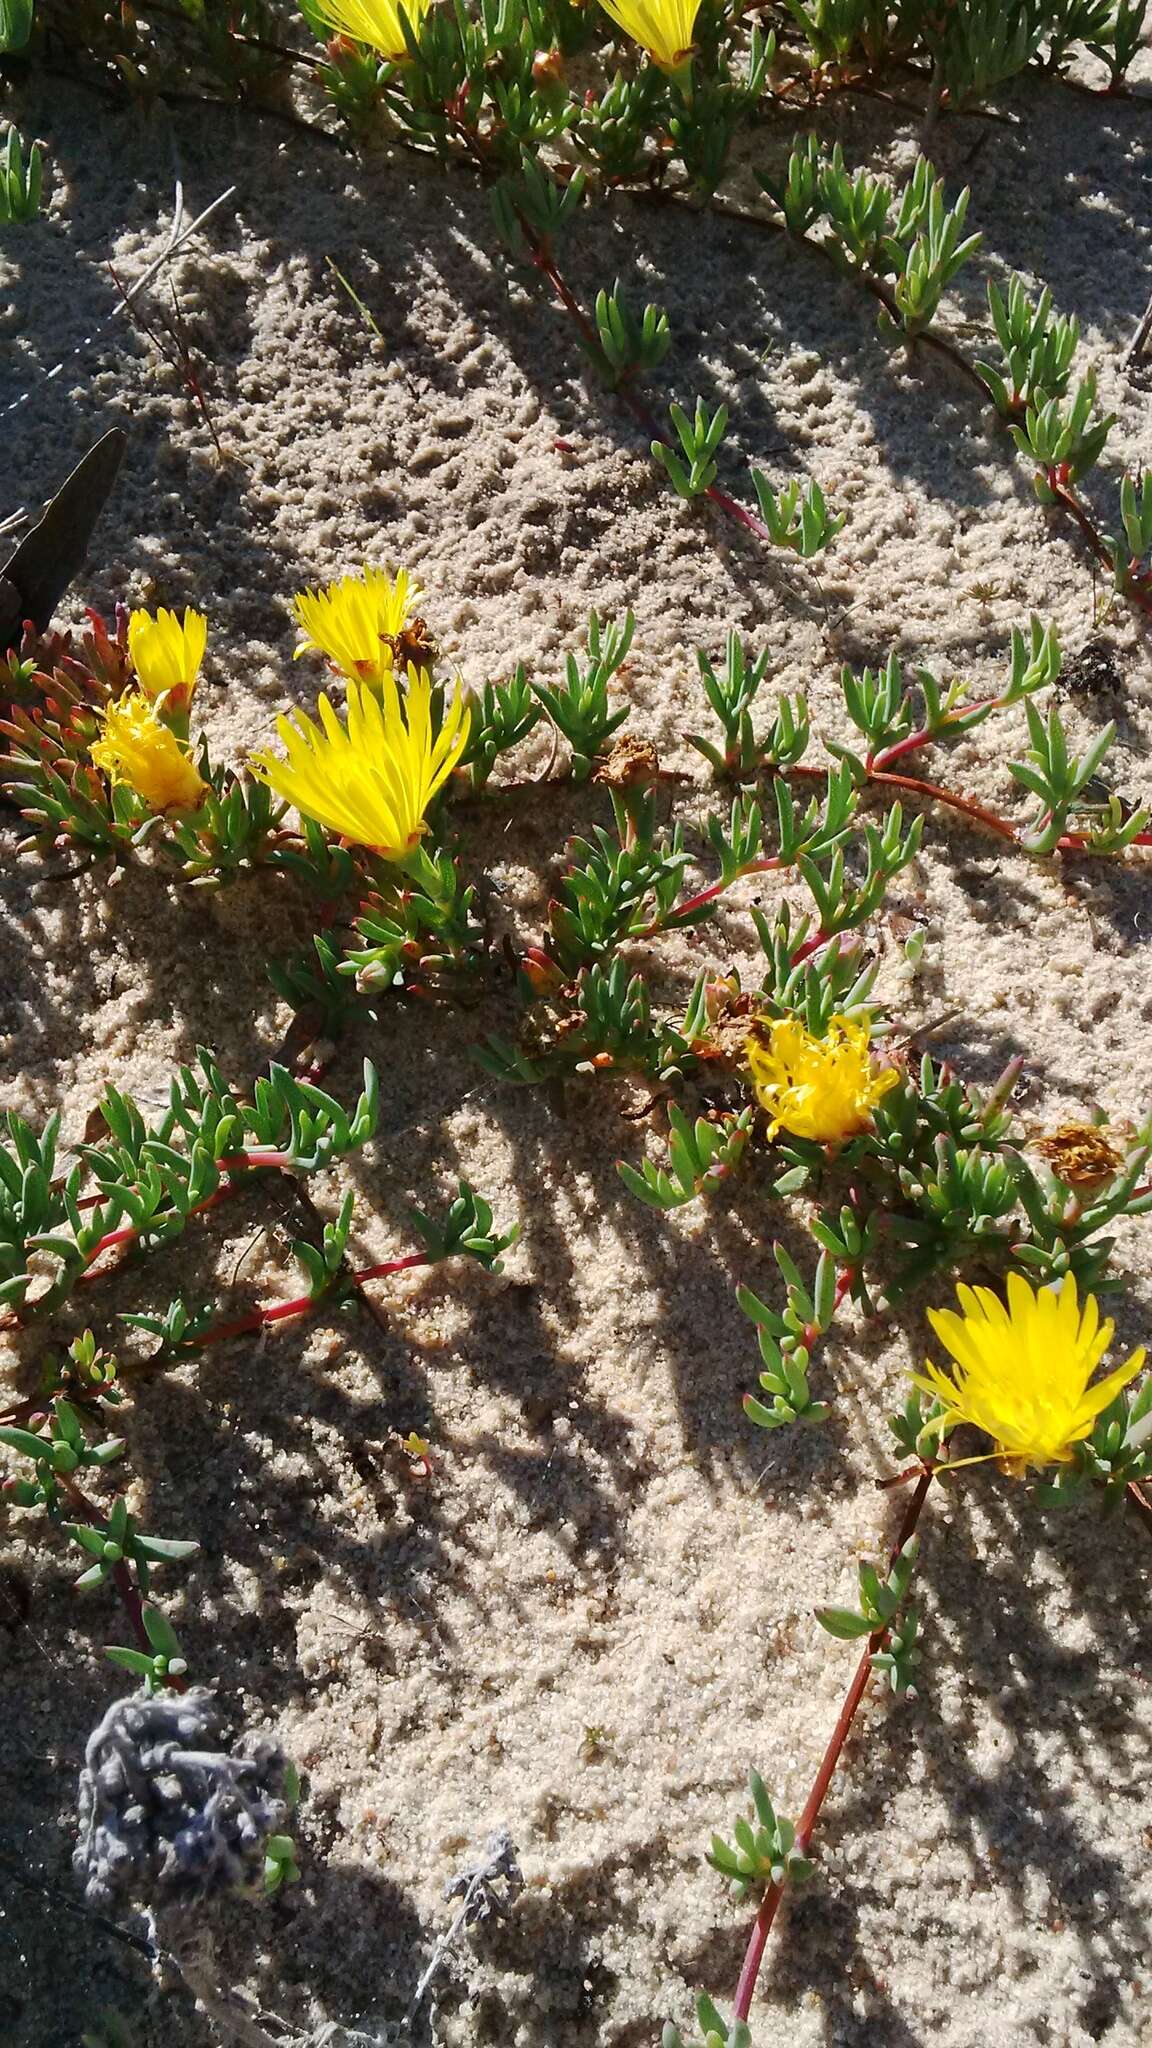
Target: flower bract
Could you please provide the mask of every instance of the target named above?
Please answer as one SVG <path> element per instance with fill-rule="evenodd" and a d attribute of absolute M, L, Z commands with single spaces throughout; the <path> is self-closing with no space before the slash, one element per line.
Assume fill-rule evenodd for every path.
<path fill-rule="evenodd" d="M 317 0 L 315 10 L 333 31 L 371 46 L 387 59 L 398 61 L 407 58 L 408 52 L 400 20 L 401 8 L 397 0 Z M 404 0 L 403 11 L 407 16 L 414 34 L 418 33 L 432 0 Z"/>
<path fill-rule="evenodd" d="M 613 21 L 646 50 L 658 67 L 670 72 L 679 70 L 691 56 L 694 26 L 701 0 L 599 0 Z"/>
<path fill-rule="evenodd" d="M 321 589 L 302 592 L 293 600 L 297 617 L 306 637 L 296 651 L 298 656 L 311 651 L 321 651 L 350 680 L 378 683 L 394 666 L 393 640 L 403 631 L 418 593 L 405 569 L 392 576 L 367 564 L 360 575 L 345 577 Z"/>
<path fill-rule="evenodd" d="M 175 612 L 161 607 L 154 618 L 145 608 L 131 611 L 128 627 L 128 649 L 140 690 L 151 700 L 164 696 L 172 709 L 185 709 L 190 703 L 206 648 L 207 622 L 205 615 L 189 607 L 181 620 Z"/>
<path fill-rule="evenodd" d="M 1018 1470 L 1070 1461 L 1077 1443 L 1089 1436 L 1099 1414 L 1140 1370 L 1146 1356 L 1142 1348 L 1094 1385 L 1091 1377 L 1114 1335 L 1113 1321 L 1100 1322 L 1096 1298 L 1089 1294 L 1080 1308 L 1075 1277 L 1067 1274 L 1056 1288 L 1035 1288 L 1020 1273 L 1008 1275 L 1006 1303 L 989 1288 L 958 1287 L 959 1310 L 928 1311 L 930 1323 L 954 1362 L 951 1375 L 929 1361 L 915 1383 L 946 1405 L 945 1427 L 968 1421 L 994 1438 L 998 1455 Z"/>
<path fill-rule="evenodd" d="M 770 1137 L 783 1129 L 798 1137 L 821 1143 L 836 1143 L 864 1131 L 878 1102 L 900 1079 L 894 1068 L 876 1068 L 871 1057 L 868 1019 L 832 1017 L 824 1036 L 814 1036 L 796 1016 L 756 1022 L 744 1044 L 757 1098 L 771 1117 Z"/>
<path fill-rule="evenodd" d="M 365 845 L 389 860 L 401 860 L 420 841 L 426 809 L 460 758 L 468 736 L 469 714 L 461 697 L 451 698 L 438 731 L 433 732 L 431 680 L 427 672 L 410 667 L 403 696 L 391 671 L 384 673 L 378 688 L 350 682 L 346 724 L 341 722 L 325 694 L 319 700 L 320 726 L 300 712 L 276 722 L 288 759 L 265 753 L 254 757 L 253 772 L 302 813 L 341 837 Z"/>
<path fill-rule="evenodd" d="M 192 760 L 169 727 L 162 722 L 149 698 L 140 691 L 131 691 L 109 705 L 103 716 L 103 736 L 90 749 L 93 764 L 115 785 L 129 785 L 155 811 L 197 806 L 207 787 Z"/>

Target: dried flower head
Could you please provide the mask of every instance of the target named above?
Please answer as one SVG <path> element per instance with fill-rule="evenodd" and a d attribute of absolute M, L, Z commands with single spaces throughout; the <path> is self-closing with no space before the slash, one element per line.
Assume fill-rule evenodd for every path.
<path fill-rule="evenodd" d="M 347 723 L 343 726 L 325 694 L 319 698 L 320 728 L 302 713 L 278 719 L 276 728 L 288 755 L 287 761 L 265 752 L 253 758 L 252 771 L 301 812 L 339 836 L 371 848 L 388 860 L 402 860 L 420 840 L 427 808 L 458 762 L 467 741 L 469 714 L 459 695 L 449 700 L 439 731 L 433 732 L 430 678 L 427 671 L 410 668 L 403 697 L 390 670 L 382 675 L 378 690 L 352 681 L 348 687 Z"/>
<path fill-rule="evenodd" d="M 677 71 L 690 59 L 695 21 L 701 0 L 601 0 L 601 4 L 613 20 L 644 49 L 659 67 L 669 72 Z"/>
<path fill-rule="evenodd" d="M 158 715 L 150 699 L 140 691 L 131 691 L 109 705 L 103 715 L 103 736 L 90 747 L 92 762 L 114 784 L 130 786 L 155 811 L 195 807 L 208 787 L 180 741 Z"/>
<path fill-rule="evenodd" d="M 838 1143 L 866 1129 L 876 1104 L 900 1079 L 895 1069 L 876 1067 L 871 1057 L 868 1019 L 833 1016 L 823 1037 L 814 1036 L 795 1015 L 782 1018 L 756 1020 L 745 1039 L 746 1055 L 757 1098 L 770 1115 L 770 1137 L 783 1128 L 795 1136 L 821 1143 Z"/>
<path fill-rule="evenodd" d="M 220 1743 L 221 1713 L 212 1693 L 195 1688 L 182 1694 L 131 1695 L 114 1700 L 88 1740 L 78 1793 L 80 1831 L 73 1864 L 91 1906 L 106 1909 L 128 1899 L 148 1900 L 169 1893 L 203 1894 L 222 1887 L 257 1883 L 262 1876 L 266 1842 L 282 1828 L 292 1808 L 291 1770 L 278 1744 L 268 1738 L 242 1736 L 230 1753 Z"/>
<path fill-rule="evenodd" d="M 207 618 L 189 606 L 180 619 L 175 612 L 161 607 L 154 618 L 145 608 L 131 611 L 128 627 L 129 654 L 141 692 L 153 701 L 162 697 L 174 711 L 186 709 L 191 700 L 206 648 Z"/>
<path fill-rule="evenodd" d="M 931 1326 L 955 1363 L 950 1376 L 929 1360 L 915 1384 L 946 1404 L 948 1425 L 969 1422 L 993 1437 L 998 1455 L 1015 1471 L 1070 1461 L 1077 1443 L 1089 1436 L 1098 1415 L 1142 1368 L 1145 1355 L 1143 1348 L 1092 1386 L 1092 1375 L 1113 1337 L 1114 1322 L 1100 1323 L 1096 1297 L 1089 1295 L 1080 1310 L 1075 1277 L 1067 1274 L 1056 1288 L 1034 1288 L 1020 1273 L 1010 1273 L 1007 1280 L 1007 1304 L 989 1288 L 958 1287 L 959 1311 L 929 1311 Z"/>
<path fill-rule="evenodd" d="M 1049 1163 L 1057 1175 L 1071 1188 L 1090 1190 L 1113 1178 L 1123 1163 L 1123 1155 L 1113 1141 L 1107 1126 L 1070 1122 L 1035 1140 L 1035 1148 Z"/>
<path fill-rule="evenodd" d="M 306 636 L 296 651 L 297 657 L 311 651 L 321 651 L 348 679 L 377 684 L 394 666 L 396 640 L 403 632 L 419 593 L 403 568 L 393 577 L 383 570 L 365 565 L 361 574 L 342 578 L 323 588 L 299 593 L 294 600 L 294 610 Z"/>
<path fill-rule="evenodd" d="M 622 734 L 615 739 L 605 755 L 598 760 L 592 774 L 592 780 L 612 788 L 649 787 L 660 777 L 660 764 L 657 750 L 651 741 L 638 735 Z"/>
<path fill-rule="evenodd" d="M 407 58 L 408 52 L 401 24 L 401 7 L 398 0 L 316 0 L 315 10 L 333 31 L 369 45 L 390 61 L 401 61 Z M 404 0 L 403 8 L 414 34 L 418 35 L 422 21 L 431 4 L 431 0 Z"/>

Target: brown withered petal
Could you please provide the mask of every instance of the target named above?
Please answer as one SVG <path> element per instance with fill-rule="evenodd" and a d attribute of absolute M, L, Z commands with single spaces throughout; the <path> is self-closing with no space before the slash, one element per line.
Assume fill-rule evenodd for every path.
<path fill-rule="evenodd" d="M 440 650 L 430 633 L 427 622 L 423 617 L 417 616 L 410 620 L 399 633 L 381 636 L 392 648 L 395 660 L 402 672 L 410 664 L 420 667 L 429 665 L 437 659 Z"/>
<path fill-rule="evenodd" d="M 617 739 L 593 772 L 593 780 L 611 787 L 625 787 L 652 783 L 658 777 L 660 770 L 659 758 L 655 747 L 649 740 L 633 735 L 624 735 Z"/>
<path fill-rule="evenodd" d="M 1035 1141 L 1035 1148 L 1046 1159 L 1060 1179 L 1075 1188 L 1095 1186 L 1111 1178 L 1119 1170 L 1123 1156 L 1112 1141 L 1106 1126 L 1068 1122 Z"/>

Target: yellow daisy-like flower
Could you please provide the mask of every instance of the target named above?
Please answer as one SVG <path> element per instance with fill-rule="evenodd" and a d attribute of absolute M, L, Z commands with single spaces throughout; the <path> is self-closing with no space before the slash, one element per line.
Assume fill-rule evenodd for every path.
<path fill-rule="evenodd" d="M 758 1100 L 771 1116 L 770 1137 L 783 1128 L 796 1136 L 825 1144 L 844 1140 L 866 1129 L 875 1105 L 900 1080 L 896 1070 L 872 1065 L 868 1020 L 833 1016 L 823 1037 L 812 1036 L 798 1017 L 790 1016 L 755 1023 L 745 1042 L 745 1051 Z"/>
<path fill-rule="evenodd" d="M 1006 1304 L 988 1288 L 958 1287 L 960 1311 L 928 1311 L 933 1329 L 955 1362 L 951 1377 L 930 1361 L 914 1383 L 947 1405 L 946 1425 L 969 1422 L 993 1437 L 998 1455 L 1018 1470 L 1070 1461 L 1076 1444 L 1089 1436 L 1097 1417 L 1144 1365 L 1144 1348 L 1092 1386 L 1090 1380 L 1115 1331 L 1111 1319 L 1101 1325 L 1096 1298 L 1088 1295 L 1080 1311 L 1075 1278 L 1067 1274 L 1058 1287 L 1035 1289 L 1021 1274 L 1008 1274 Z"/>
<path fill-rule="evenodd" d="M 103 736 L 89 749 L 93 763 L 115 785 L 123 784 L 133 788 L 155 812 L 198 805 L 207 787 L 192 760 L 169 727 L 162 722 L 149 698 L 140 691 L 131 691 L 111 704 L 103 714 Z"/>
<path fill-rule="evenodd" d="M 678 71 L 691 56 L 695 20 L 701 0 L 599 0 L 606 12 L 629 36 L 645 49 L 654 62 L 666 72 Z"/>
<path fill-rule="evenodd" d="M 352 681 L 348 688 L 347 724 L 341 724 L 326 695 L 319 697 L 320 728 L 302 713 L 277 719 L 277 732 L 287 751 L 287 760 L 265 753 L 253 758 L 253 772 L 302 813 L 341 837 L 370 847 L 389 860 L 402 860 L 420 840 L 426 809 L 460 758 L 468 737 L 469 713 L 461 697 L 451 699 L 438 733 L 433 734 L 431 712 L 432 683 L 427 671 L 410 668 L 403 698 L 390 671 L 383 674 L 378 689 Z"/>
<path fill-rule="evenodd" d="M 154 618 L 145 608 L 131 611 L 128 627 L 128 651 L 141 691 L 152 700 L 164 696 L 173 709 L 186 709 L 191 700 L 206 648 L 207 618 L 190 607 L 185 609 L 182 622 L 175 612 L 161 607 Z"/>
<path fill-rule="evenodd" d="M 392 641 L 405 627 L 419 592 L 403 568 L 392 578 L 385 571 L 365 565 L 361 575 L 344 577 L 323 588 L 297 594 L 293 607 L 306 637 L 296 651 L 297 657 L 311 651 L 321 651 L 347 678 L 377 684 L 394 666 Z"/>
<path fill-rule="evenodd" d="M 408 51 L 400 21 L 400 7 L 397 0 L 317 0 L 317 11 L 333 31 L 369 45 L 392 62 L 407 59 Z M 433 0 L 404 0 L 404 9 L 414 34 L 418 35 L 422 21 Z"/>

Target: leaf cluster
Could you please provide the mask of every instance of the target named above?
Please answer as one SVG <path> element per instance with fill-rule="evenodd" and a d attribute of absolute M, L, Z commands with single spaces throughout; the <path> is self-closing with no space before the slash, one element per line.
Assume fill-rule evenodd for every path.
<path fill-rule="evenodd" d="M 458 1256 L 468 1256 L 488 1271 L 500 1272 L 500 1256 L 518 1240 L 518 1226 L 505 1234 L 493 1230 L 493 1212 L 489 1203 L 464 1180 L 460 1180 L 457 1195 L 444 1217 L 438 1221 L 421 1209 L 412 1210 L 412 1222 L 431 1262 L 436 1263 Z"/>
<path fill-rule="evenodd" d="M 151 1125 L 131 1095 L 109 1087 L 98 1108 L 108 1136 L 79 1146 L 72 1166 L 57 1173 L 60 1116 L 55 1113 L 39 1131 L 11 1110 L 4 1119 L 0 1139 L 0 1303 L 41 1316 L 64 1300 L 102 1251 L 124 1241 L 150 1251 L 181 1235 L 191 1215 L 209 1204 L 230 1176 L 269 1163 L 307 1174 L 362 1146 L 376 1129 L 380 1094 L 375 1070 L 365 1061 L 363 1090 L 351 1114 L 323 1090 L 275 1065 L 255 1083 L 249 1100 L 224 1080 L 211 1054 L 201 1048 L 196 1066 L 183 1066 L 172 1084 L 168 1110 Z M 51 1275 L 31 1304 L 26 1300 L 35 1275 L 48 1263 Z"/>
<path fill-rule="evenodd" d="M 811 135 L 796 140 L 782 181 L 761 175 L 761 184 L 794 236 L 813 240 L 813 230 L 822 226 L 820 245 L 843 270 L 872 281 L 882 302 L 879 324 L 883 333 L 913 341 L 933 321 L 945 289 L 979 246 L 980 234 L 963 234 L 970 192 L 965 188 L 951 206 L 946 203 L 943 183 L 926 157 L 919 157 L 908 183 L 898 191 L 868 172 L 849 173 L 839 143 L 828 151 Z"/>
<path fill-rule="evenodd" d="M 862 1560 L 858 1567 L 860 1602 L 859 1609 L 818 1608 L 815 1618 L 828 1633 L 841 1640 L 877 1638 L 870 1660 L 874 1670 L 883 1673 L 894 1693 L 904 1693 L 910 1690 L 920 1655 L 917 1645 L 919 1623 L 916 1610 L 904 1606 L 919 1547 L 917 1537 L 911 1537 L 903 1546 L 883 1579 L 874 1565 Z"/>
<path fill-rule="evenodd" d="M 734 1825 L 732 1843 L 714 1833 L 707 1859 L 712 1866 L 730 1880 L 730 1897 L 738 1904 L 758 1885 L 795 1886 L 808 1880 L 815 1866 L 795 1847 L 796 1833 L 794 1823 L 777 1814 L 763 1781 L 754 1770 L 748 1776 L 755 1819 L 739 1818 Z"/>
<path fill-rule="evenodd" d="M 42 152 L 38 143 L 33 142 L 25 155 L 24 143 L 17 129 L 13 126 L 8 128 L 0 153 L 0 225 L 27 224 L 35 219 L 40 210 L 43 176 Z M 0 19 L 0 50 L 19 47 L 19 43 L 5 42 L 5 24 Z M 9 7 L 14 0 L 6 0 Z"/>
<path fill-rule="evenodd" d="M 753 2036 L 747 2023 L 742 2021 L 725 2022 L 711 1999 L 702 1993 L 696 2001 L 697 2022 L 701 2030 L 700 2040 L 686 2041 L 680 2030 L 671 2022 L 666 2023 L 662 2031 L 661 2048 L 753 2048 Z"/>

